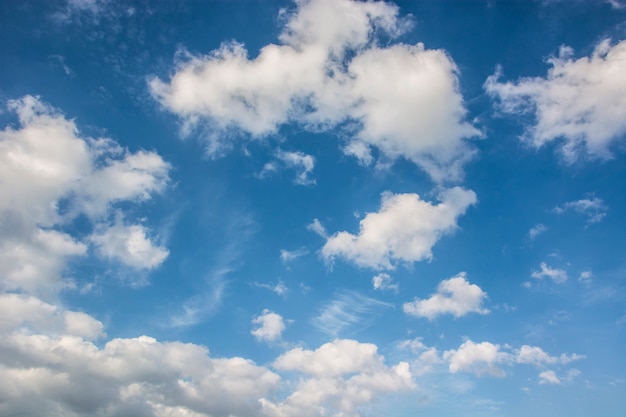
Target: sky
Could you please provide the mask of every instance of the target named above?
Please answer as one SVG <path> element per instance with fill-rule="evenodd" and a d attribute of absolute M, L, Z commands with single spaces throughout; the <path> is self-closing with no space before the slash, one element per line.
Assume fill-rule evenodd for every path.
<path fill-rule="evenodd" d="M 626 407 L 626 42 L 626 3 L 620 0 L 351 1 L 347 0 L 225 1 L 26 0 L 1 2 L 0 12 L 0 416 L 199 417 L 619 416 Z"/>

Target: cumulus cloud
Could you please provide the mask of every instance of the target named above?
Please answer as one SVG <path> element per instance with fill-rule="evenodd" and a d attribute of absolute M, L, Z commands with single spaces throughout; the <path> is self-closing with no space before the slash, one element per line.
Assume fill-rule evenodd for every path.
<path fill-rule="evenodd" d="M 149 229 L 141 225 L 132 225 L 128 226 L 118 222 L 112 226 L 104 227 L 99 230 L 90 237 L 98 252 L 102 257 L 122 262 L 126 265 L 138 269 L 152 269 L 158 267 L 168 256 L 169 252 L 166 248 L 154 245 L 153 241 L 149 237 Z"/>
<path fill-rule="evenodd" d="M 452 59 L 443 50 L 428 50 L 422 44 L 410 45 L 402 44 L 380 47 L 377 40 L 379 34 L 393 38 L 409 29 L 407 20 L 399 18 L 397 6 L 382 2 L 356 2 L 345 0 L 308 0 L 296 2 L 295 8 L 283 12 L 284 26 L 279 38 L 280 43 L 265 45 L 254 59 L 250 59 L 243 44 L 230 42 L 204 56 L 180 53 L 175 72 L 168 81 L 154 78 L 149 82 L 151 92 L 164 108 L 178 115 L 183 122 L 183 133 L 188 133 L 200 124 L 210 129 L 207 149 L 210 154 L 219 154 L 232 145 L 233 129 L 258 137 L 275 134 L 284 123 L 295 122 L 312 131 L 325 131 L 347 123 L 352 127 L 344 150 L 364 163 L 372 162 L 371 148 L 376 148 L 386 159 L 407 158 L 428 172 L 435 181 L 460 178 L 462 166 L 474 153 L 464 140 L 481 134 L 465 120 L 466 112 L 458 86 L 458 71 Z"/>
<path fill-rule="evenodd" d="M 360 222 L 359 233 L 355 235 L 347 231 L 338 232 L 328 238 L 321 251 L 322 255 L 327 262 L 332 262 L 337 256 L 352 262 L 358 266 L 376 269 L 393 269 L 397 261 L 409 263 L 432 259 L 432 248 L 441 237 L 453 233 L 457 228 L 457 218 L 465 212 L 469 206 L 475 204 L 477 200 L 473 191 L 455 187 L 440 193 L 440 203 L 436 205 L 421 199 L 417 193 L 401 194 L 383 193 L 380 211 L 375 213 L 368 213 Z"/>
<path fill-rule="evenodd" d="M 172 410 L 174 415 L 260 415 L 257 399 L 267 395 L 281 379 L 278 375 L 243 358 L 211 358 L 205 347 L 177 342 L 163 343 L 146 336 L 130 339 L 112 339 L 101 348 L 76 336 L 54 337 L 14 333 L 0 339 L 0 391 L 3 395 L 0 413 L 4 415 L 93 415 L 114 416 L 118 415 L 161 416 L 164 409 Z"/>
<path fill-rule="evenodd" d="M 449 369 L 450 373 L 467 372 L 474 373 L 479 376 L 486 375 L 498 377 L 504 377 L 506 372 L 498 366 L 502 363 L 510 360 L 510 354 L 502 351 L 500 345 L 487 342 L 475 343 L 470 340 L 466 340 L 457 350 L 448 350 L 443 353 L 443 359 L 449 362 Z"/>
<path fill-rule="evenodd" d="M 524 78 L 515 83 L 509 82 L 502 83 L 498 81 L 501 75 L 500 70 L 486 80 L 485 89 L 493 97 L 498 99 L 503 112 L 515 115 L 530 113 L 534 114 L 535 123 L 526 130 L 525 139 L 534 146 L 539 147 L 556 140 L 562 140 L 563 145 L 561 149 L 566 161 L 571 162 L 576 160 L 584 153 L 597 158 L 609 158 L 611 145 L 623 139 L 626 132 L 626 102 L 622 99 L 626 94 L 626 80 L 621 74 L 626 72 L 626 40 L 613 45 L 610 39 L 605 39 L 597 45 L 591 57 L 573 59 L 573 50 L 568 47 L 562 47 L 557 57 L 550 58 L 548 62 L 551 66 L 545 78 Z"/>
<path fill-rule="evenodd" d="M 34 332 L 41 332 L 53 335 L 68 335 L 77 336 L 89 339 L 94 339 L 104 335 L 102 323 L 90 316 L 82 312 L 70 311 L 43 301 L 35 297 L 24 294 L 0 294 L 0 335 L 16 329 Z"/>
<path fill-rule="evenodd" d="M 259 341 L 263 341 L 272 342 L 280 338 L 285 328 L 285 325 L 282 316 L 267 309 L 264 309 L 261 315 L 255 317 L 252 321 L 253 324 L 258 326 L 251 331 L 251 334 Z"/>
<path fill-rule="evenodd" d="M 122 148 L 113 140 L 105 138 L 86 138 L 81 135 L 74 121 L 66 119 L 64 115 L 36 97 L 26 96 L 9 102 L 9 109 L 17 115 L 17 126 L 7 126 L 0 132 L 0 193 L 0 268 L 2 289 L 56 293 L 60 289 L 71 285 L 71 277 L 63 276 L 68 259 L 87 254 L 89 242 L 81 242 L 63 229 L 80 215 L 85 215 L 95 227 L 107 221 L 115 205 L 121 202 L 141 202 L 164 190 L 169 180 L 169 165 L 157 153 L 140 150 L 134 153 Z"/>
<path fill-rule="evenodd" d="M 534 271 L 531 273 L 531 277 L 540 280 L 544 278 L 548 278 L 552 279 L 555 283 L 560 284 L 565 283 L 568 278 L 567 273 L 565 270 L 553 268 L 549 267 L 545 262 L 541 262 L 540 266 L 541 270 L 539 271 Z"/>
<path fill-rule="evenodd" d="M 372 278 L 372 285 L 375 290 L 386 291 L 392 291 L 396 293 L 399 291 L 399 287 L 397 283 L 393 283 L 393 279 L 389 274 L 385 273 L 379 273 Z"/>
<path fill-rule="evenodd" d="M 540 379 L 539 384 L 544 384 L 548 383 L 553 384 L 559 384 L 561 383 L 560 379 L 556 376 L 555 372 L 551 370 L 547 370 L 540 373 L 539 376 Z"/>
<path fill-rule="evenodd" d="M 264 413 L 269 417 L 297 416 L 308 417 L 328 415 L 332 408 L 334 415 L 357 416 L 357 407 L 372 400 L 379 394 L 387 392 L 399 392 L 414 388 L 413 378 L 407 362 L 400 362 L 393 366 L 384 365 L 384 358 L 378 354 L 376 345 L 348 339 L 339 339 L 325 344 L 314 350 L 295 348 L 285 353 L 275 360 L 273 365 L 275 369 L 303 373 L 306 377 L 300 379 L 294 391 L 284 401 L 274 402 L 264 399 L 262 403 Z"/>
<path fill-rule="evenodd" d="M 587 217 L 587 225 L 600 222 L 607 214 L 608 207 L 605 205 L 603 200 L 592 195 L 588 198 L 567 202 L 561 206 L 554 207 L 553 211 L 558 214 L 562 214 L 568 211 L 573 211 L 586 217 Z"/>
<path fill-rule="evenodd" d="M 403 309 L 406 314 L 418 317 L 425 317 L 431 320 L 442 314 L 451 314 L 458 318 L 470 313 L 486 314 L 490 311 L 483 307 L 483 302 L 487 298 L 487 294 L 480 287 L 467 281 L 465 272 L 462 272 L 457 275 L 447 280 L 441 281 L 437 288 L 437 292 L 433 294 L 430 298 L 422 300 L 417 298 L 414 301 L 403 304 Z"/>

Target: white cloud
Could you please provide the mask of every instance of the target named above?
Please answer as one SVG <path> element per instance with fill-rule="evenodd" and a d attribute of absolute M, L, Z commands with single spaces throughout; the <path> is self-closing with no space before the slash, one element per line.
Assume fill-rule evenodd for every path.
<path fill-rule="evenodd" d="M 45 302 L 35 297 L 23 294 L 0 294 L 0 335 L 15 329 L 25 329 L 31 331 L 42 332 L 54 335 L 70 335 L 93 339 L 103 336 L 103 323 L 84 313 L 67 310 Z"/>
<path fill-rule="evenodd" d="M 483 307 L 483 302 L 487 298 L 487 294 L 481 288 L 474 284 L 470 284 L 466 279 L 466 273 L 462 272 L 449 279 L 441 281 L 437 288 L 437 292 L 433 294 L 430 298 L 422 300 L 417 298 L 412 302 L 405 303 L 402 308 L 406 314 L 418 317 L 425 317 L 431 320 L 440 315 L 445 314 L 451 314 L 458 318 L 467 314 L 472 313 L 486 314 L 490 311 Z"/>
<path fill-rule="evenodd" d="M 443 361 L 439 353 L 436 348 L 427 346 L 423 343 L 421 338 L 414 338 L 416 339 L 402 341 L 398 344 L 398 348 L 402 350 L 410 349 L 417 357 L 416 361 L 411 362 L 411 369 L 413 374 L 417 376 L 427 374 L 433 372 L 436 366 L 443 363 Z"/>
<path fill-rule="evenodd" d="M 332 409 L 337 416 L 358 416 L 357 407 L 371 401 L 380 393 L 406 391 L 415 387 L 408 363 L 400 362 L 393 366 L 384 365 L 384 358 L 378 354 L 376 345 L 345 339 L 339 339 L 323 345 L 314 351 L 301 348 L 292 349 L 277 358 L 273 365 L 276 369 L 304 373 L 308 377 L 300 379 L 294 392 L 281 402 L 273 402 L 267 399 L 262 400 L 263 410 L 268 417 L 302 417 L 330 415 Z"/>
<path fill-rule="evenodd" d="M 64 276 L 67 261 L 72 257 L 85 255 L 88 249 L 87 242 L 80 242 L 62 229 L 83 213 L 95 225 L 108 219 L 115 205 L 121 202 L 141 202 L 164 190 L 169 180 L 169 165 L 156 153 L 147 151 L 129 152 L 110 139 L 103 138 L 97 139 L 82 137 L 74 121 L 66 119 L 61 113 L 34 96 L 25 96 L 20 99 L 9 101 L 9 109 L 18 115 L 18 127 L 6 127 L 0 131 L 0 191 L 0 261 L 0 272 L 3 277 L 2 287 L 6 290 L 36 291 L 41 294 L 48 291 L 48 297 L 63 287 L 71 286 L 71 277 Z"/>
<path fill-rule="evenodd" d="M 547 370 L 540 373 L 539 376 L 540 379 L 539 384 L 544 384 L 548 383 L 553 384 L 560 384 L 561 382 L 557 376 L 556 376 L 555 372 L 551 370 Z"/>
<path fill-rule="evenodd" d="M 566 271 L 561 269 L 554 269 L 549 267 L 545 262 L 541 262 L 540 266 L 541 270 L 539 271 L 534 271 L 531 273 L 531 277 L 540 280 L 544 278 L 549 278 L 553 280 L 556 284 L 561 284 L 567 281 L 568 277 Z"/>
<path fill-rule="evenodd" d="M 534 113 L 536 123 L 527 130 L 526 137 L 536 148 L 555 140 L 562 139 L 564 143 L 562 149 L 566 161 L 573 162 L 585 151 L 592 157 L 606 158 L 610 157 L 610 146 L 623 138 L 626 133 L 626 102 L 622 99 L 626 94 L 626 80 L 621 74 L 626 72 L 626 40 L 613 45 L 608 38 L 597 45 L 591 57 L 584 57 L 574 61 L 572 48 L 562 47 L 558 57 L 552 57 L 547 61 L 552 65 L 545 78 L 525 78 L 515 83 L 499 83 L 500 71 L 488 78 L 485 84 L 486 91 L 491 95 L 498 98 L 504 112 L 513 114 Z"/>
<path fill-rule="evenodd" d="M 399 288 L 398 283 L 393 283 L 393 279 L 389 274 L 385 273 L 379 273 L 372 278 L 372 285 L 375 290 L 388 291 L 393 291 L 398 294 Z"/>
<path fill-rule="evenodd" d="M 548 229 L 545 225 L 541 224 L 538 224 L 534 226 L 529 230 L 529 236 L 530 240 L 533 240 L 538 236 L 543 233 Z"/>
<path fill-rule="evenodd" d="M 131 339 L 112 339 L 101 348 L 78 337 L 72 336 L 54 337 L 14 333 L 0 339 L 0 391 L 4 392 L 0 412 L 4 415 L 91 415 L 114 416 L 123 415 L 160 416 L 160 411 L 167 408 L 178 411 L 173 415 L 233 415 L 260 416 L 259 398 L 264 397 L 276 387 L 280 380 L 278 375 L 243 358 L 211 358 L 205 347 L 177 342 L 161 343 L 147 336 Z"/>
<path fill-rule="evenodd" d="M 293 152 L 280 150 L 276 153 L 276 157 L 288 167 L 295 169 L 297 172 L 296 178 L 294 180 L 295 183 L 301 185 L 308 185 L 315 184 L 315 180 L 310 178 L 309 176 L 313 170 L 315 165 L 315 160 L 313 156 L 305 154 L 301 152 Z"/>
<path fill-rule="evenodd" d="M 282 316 L 267 309 L 264 309 L 261 315 L 253 319 L 252 323 L 258 326 L 251 331 L 251 334 L 259 341 L 263 341 L 272 342 L 280 338 L 285 328 L 285 325 Z"/>
<path fill-rule="evenodd" d="M 586 216 L 588 224 L 598 223 L 606 216 L 608 208 L 601 199 L 592 195 L 590 198 L 567 202 L 561 206 L 558 206 L 553 209 L 554 213 L 560 214 L 571 210 L 579 214 Z"/>
<path fill-rule="evenodd" d="M 441 203 L 434 205 L 421 199 L 417 194 L 399 194 L 383 193 L 380 211 L 376 213 L 368 213 L 360 222 L 359 233 L 355 235 L 346 231 L 338 232 L 328 238 L 320 253 L 330 263 L 337 257 L 341 257 L 361 267 L 368 267 L 376 269 L 393 269 L 397 261 L 409 263 L 432 259 L 432 248 L 443 235 L 452 234 L 457 228 L 457 218 L 464 213 L 469 206 L 475 204 L 477 200 L 473 191 L 455 187 L 441 193 L 439 197 Z"/>
<path fill-rule="evenodd" d="M 103 227 L 91 236 L 90 240 L 95 246 L 101 257 L 119 261 L 130 267 L 138 269 L 153 269 L 159 266 L 168 256 L 169 252 L 166 248 L 154 245 L 153 241 L 148 237 L 150 230 L 141 225 L 132 225 L 128 226 L 123 224 L 119 220 L 114 225 Z"/>
<path fill-rule="evenodd" d="M 517 354 L 516 361 L 518 363 L 525 364 L 529 364 L 537 366 L 542 366 L 550 364 L 556 364 L 559 360 L 559 358 L 551 356 L 545 352 L 539 347 L 526 345 L 523 345 L 519 350 Z"/>
<path fill-rule="evenodd" d="M 395 37 L 408 29 L 407 21 L 398 17 L 398 7 L 382 2 L 356 2 L 345 0 L 311 0 L 297 2 L 295 10 L 282 13 L 285 22 L 278 45 L 270 44 L 262 48 L 256 58 L 250 59 L 244 46 L 235 42 L 227 43 L 204 57 L 181 52 L 175 74 L 167 82 L 154 77 L 149 83 L 152 94 L 166 109 L 178 115 L 184 121 L 183 132 L 188 133 L 199 124 L 208 125 L 211 132 L 207 146 L 208 153 L 218 154 L 232 145 L 231 136 L 222 134 L 236 128 L 254 137 L 276 134 L 283 123 L 294 122 L 314 131 L 329 130 L 348 121 L 355 122 L 344 152 L 354 155 L 362 162 L 369 163 L 372 159 L 370 148 L 375 147 L 388 159 L 407 158 L 426 170 L 435 181 L 460 178 L 462 164 L 474 154 L 464 140 L 481 134 L 464 120 L 466 112 L 458 86 L 458 70 L 449 56 L 443 50 L 428 50 L 421 44 L 412 45 L 398 44 L 383 48 L 376 42 L 377 34 Z"/>
<path fill-rule="evenodd" d="M 510 354 L 501 351 L 500 345 L 488 342 L 474 343 L 469 339 L 460 346 L 458 350 L 448 350 L 443 353 L 443 359 L 449 362 L 449 370 L 451 373 L 468 372 L 474 373 L 479 376 L 486 375 L 498 377 L 505 377 L 505 371 L 498 367 L 500 364 L 510 360 Z"/>
<path fill-rule="evenodd" d="M 366 326 L 372 319 L 379 315 L 382 309 L 392 307 L 392 305 L 363 295 L 354 291 L 342 291 L 337 293 L 333 299 L 323 305 L 320 309 L 319 313 L 313 318 L 312 322 L 317 328 L 323 332 L 336 337 L 343 331 L 356 326 Z"/>

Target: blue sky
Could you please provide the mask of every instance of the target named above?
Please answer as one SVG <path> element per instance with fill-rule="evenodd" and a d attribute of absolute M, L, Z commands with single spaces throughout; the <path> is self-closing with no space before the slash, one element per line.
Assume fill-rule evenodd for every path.
<path fill-rule="evenodd" d="M 109 0 L 3 2 L 0 56 L 0 415 L 269 417 L 358 416 L 617 416 L 625 409 L 626 248 L 626 4 L 619 0 L 353 2 L 348 0 L 125 2 Z"/>

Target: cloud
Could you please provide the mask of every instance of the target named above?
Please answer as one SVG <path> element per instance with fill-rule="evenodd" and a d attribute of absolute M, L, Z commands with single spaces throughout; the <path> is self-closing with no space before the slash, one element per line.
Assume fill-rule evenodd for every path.
<path fill-rule="evenodd" d="M 581 272 L 578 278 L 579 282 L 581 282 L 585 284 L 587 284 L 591 283 L 593 276 L 594 276 L 592 271 L 591 270 L 587 270 Z"/>
<path fill-rule="evenodd" d="M 382 291 L 392 291 L 398 294 L 399 288 L 398 283 L 393 283 L 393 279 L 389 274 L 385 273 L 379 273 L 372 278 L 372 284 L 374 289 Z"/>
<path fill-rule="evenodd" d="M 449 362 L 449 370 L 451 373 L 468 372 L 474 373 L 479 376 L 486 375 L 498 377 L 505 377 L 505 372 L 498 365 L 511 359 L 509 354 L 500 350 L 500 345 L 487 342 L 475 343 L 470 340 L 466 340 L 457 350 L 448 350 L 443 353 L 443 359 Z"/>
<path fill-rule="evenodd" d="M 66 119 L 60 112 L 34 96 L 25 96 L 19 99 L 9 101 L 8 108 L 17 115 L 17 127 L 6 127 L 0 132 L 0 194 L 0 272 L 3 276 L 2 289 L 9 290 L 48 292 L 48 296 L 73 285 L 71 277 L 64 276 L 66 264 L 70 258 L 87 255 L 89 242 L 81 242 L 64 230 L 80 215 L 86 216 L 90 226 L 96 228 L 102 223 L 106 223 L 119 203 L 140 203 L 163 191 L 169 182 L 169 165 L 157 153 L 140 150 L 132 154 L 109 138 L 83 138 L 74 121 Z"/>
<path fill-rule="evenodd" d="M 544 384 L 548 383 L 553 384 L 560 384 L 561 382 L 557 376 L 556 375 L 554 371 L 550 370 L 546 371 L 544 371 L 539 374 L 539 378 L 540 378 L 539 384 Z"/>
<path fill-rule="evenodd" d="M 626 104 L 622 98 L 626 95 L 626 80 L 620 75 L 626 71 L 626 40 L 613 45 L 609 39 L 605 39 L 597 45 L 591 56 L 573 60 L 573 49 L 566 47 L 561 47 L 558 57 L 552 57 L 547 61 L 551 66 L 545 78 L 524 78 L 515 83 L 499 83 L 500 69 L 485 82 L 485 90 L 493 97 L 498 99 L 503 112 L 518 115 L 526 113 L 534 114 L 535 124 L 528 128 L 524 138 L 537 148 L 556 140 L 563 140 L 561 151 L 567 162 L 575 162 L 584 152 L 593 157 L 606 159 L 610 157 L 610 146 L 623 138 L 626 133 Z"/>
<path fill-rule="evenodd" d="M 457 218 L 464 213 L 469 206 L 475 204 L 477 200 L 473 191 L 455 187 L 442 192 L 439 197 L 441 203 L 434 205 L 421 199 L 418 194 L 401 194 L 383 193 L 380 211 L 375 213 L 368 213 L 360 222 L 359 233 L 355 235 L 346 231 L 338 232 L 328 238 L 321 251 L 322 256 L 327 262 L 331 262 L 338 256 L 354 263 L 358 266 L 376 269 L 394 269 L 397 261 L 409 263 L 432 259 L 432 248 L 442 236 L 452 234 L 457 228 Z"/>
<path fill-rule="evenodd" d="M 319 311 L 318 315 L 313 318 L 313 324 L 321 331 L 335 337 L 350 328 L 358 325 L 362 327 L 364 322 L 366 324 L 379 314 L 381 309 L 392 307 L 392 305 L 363 295 L 354 291 L 339 291 L 332 300 L 324 304 Z"/>
<path fill-rule="evenodd" d="M 587 217 L 587 225 L 600 222 L 606 215 L 608 208 L 601 199 L 592 195 L 590 198 L 567 202 L 561 206 L 554 207 L 553 211 L 558 214 L 562 214 L 570 210 Z"/>
<path fill-rule="evenodd" d="M 541 270 L 539 271 L 534 271 L 531 273 L 531 277 L 540 280 L 544 278 L 548 278 L 552 279 L 555 283 L 560 284 L 565 283 L 568 278 L 567 274 L 565 270 L 557 269 L 553 269 L 548 266 L 545 262 L 541 262 L 540 266 Z"/>
<path fill-rule="evenodd" d="M 558 363 L 559 358 L 551 356 L 545 352 L 540 348 L 535 346 L 523 345 L 519 350 L 517 354 L 516 361 L 518 363 L 525 364 L 529 364 L 537 366 L 552 365 Z"/>
<path fill-rule="evenodd" d="M 530 240 L 533 240 L 538 236 L 543 233 L 548 229 L 545 225 L 541 224 L 538 224 L 534 226 L 529 230 L 529 236 Z"/>
<path fill-rule="evenodd" d="M 259 341 L 271 342 L 280 339 L 281 335 L 285 328 L 285 325 L 282 316 L 267 309 L 263 309 L 262 314 L 252 320 L 252 323 L 258 326 L 251 331 L 251 334 Z"/>
<path fill-rule="evenodd" d="M 303 417 L 328 415 L 331 408 L 337 415 L 356 416 L 358 406 L 371 401 L 380 393 L 407 391 L 415 387 L 407 362 L 400 362 L 393 366 L 384 365 L 384 358 L 378 354 L 376 345 L 348 339 L 338 339 L 320 346 L 317 350 L 306 350 L 302 348 L 295 348 L 285 353 L 274 361 L 274 368 L 285 371 L 299 372 L 305 374 L 306 378 L 300 378 L 295 390 L 283 402 L 274 402 L 262 399 L 263 411 L 268 417 L 297 416 Z"/>
<path fill-rule="evenodd" d="M 397 6 L 382 2 L 356 2 L 345 0 L 310 0 L 296 2 L 296 7 L 281 14 L 284 24 L 278 43 L 263 46 L 255 58 L 250 59 L 244 45 L 235 42 L 225 43 L 205 56 L 181 52 L 173 76 L 165 81 L 155 77 L 148 82 L 153 96 L 163 107 L 181 118 L 185 135 L 200 125 L 209 128 L 207 148 L 208 154 L 217 155 L 232 146 L 233 131 L 243 132 L 254 138 L 276 134 L 283 124 L 294 122 L 312 131 L 327 131 L 339 126 L 350 126 L 344 151 L 366 164 L 372 161 L 371 148 L 376 148 L 386 159 L 407 158 L 428 172 L 435 181 L 460 179 L 462 166 L 474 153 L 464 139 L 481 135 L 479 131 L 464 120 L 466 113 L 458 86 L 458 69 L 445 51 L 427 49 L 420 43 L 415 45 L 397 44 L 385 48 L 379 46 L 378 35 L 394 38 L 409 29 L 408 21 L 399 17 Z"/>
<path fill-rule="evenodd" d="M 328 234 L 325 228 L 317 218 L 315 218 L 308 226 L 307 224 L 307 229 L 326 239 L 328 238 Z"/>
<path fill-rule="evenodd" d="M 101 257 L 114 260 L 119 261 L 128 266 L 137 269 L 153 269 L 162 264 L 169 254 L 169 252 L 166 248 L 159 246 L 155 246 L 148 236 L 150 231 L 142 225 L 133 225 L 127 226 L 118 221 L 115 225 L 102 227 L 90 237 L 90 241 L 94 244 L 98 252 Z"/>
<path fill-rule="evenodd" d="M 436 369 L 435 367 L 443 363 L 443 361 L 439 353 L 436 348 L 427 346 L 422 342 L 422 338 L 419 337 L 411 340 L 404 340 L 397 345 L 400 350 L 411 350 L 417 357 L 416 361 L 411 362 L 411 369 L 413 374 L 417 376 L 427 374 L 432 372 Z"/>
<path fill-rule="evenodd" d="M 5 334 L 15 329 L 46 333 L 50 335 L 71 335 L 91 339 L 95 339 L 104 335 L 102 323 L 85 313 L 67 310 L 45 302 L 35 297 L 24 294 L 0 294 L 0 334 Z"/>
<path fill-rule="evenodd" d="M 0 413 L 4 415 L 97 415 L 110 416 L 123 415 L 154 416 L 163 415 L 163 410 L 169 410 L 172 415 L 260 415 L 257 399 L 265 396 L 273 390 L 281 379 L 278 375 L 243 358 L 211 358 L 206 348 L 196 345 L 177 342 L 162 343 L 146 336 L 130 339 L 112 339 L 101 348 L 76 336 L 53 337 L 14 333 L 0 339 L 0 390 L 4 393 Z"/>
<path fill-rule="evenodd" d="M 275 284 L 270 284 L 254 282 L 253 284 L 255 287 L 264 288 L 269 290 L 275 293 L 280 296 L 284 296 L 289 292 L 289 288 L 286 286 L 282 280 L 280 280 L 274 285 Z"/>
<path fill-rule="evenodd" d="M 475 284 L 470 284 L 466 279 L 466 273 L 462 272 L 449 279 L 441 281 L 437 288 L 437 292 L 427 299 L 422 300 L 417 298 L 412 302 L 405 303 L 402 308 L 406 314 L 418 317 L 425 317 L 431 320 L 442 314 L 452 314 L 457 318 L 470 313 L 488 314 L 489 310 L 483 307 L 483 302 L 487 298 L 487 294 Z"/>
<path fill-rule="evenodd" d="M 308 250 L 306 248 L 302 248 L 292 251 L 290 251 L 283 249 L 280 250 L 280 258 L 282 262 L 286 264 L 292 262 L 297 259 L 307 254 L 308 254 Z"/>
<path fill-rule="evenodd" d="M 315 160 L 313 156 L 305 154 L 301 152 L 295 152 L 279 150 L 275 153 L 275 158 L 287 167 L 296 170 L 297 174 L 293 182 L 299 185 L 312 185 L 316 183 L 315 180 L 310 178 L 310 177 L 315 165 Z M 278 169 L 276 162 L 270 162 L 265 165 L 259 176 L 264 177 L 267 173 L 277 171 Z"/>

